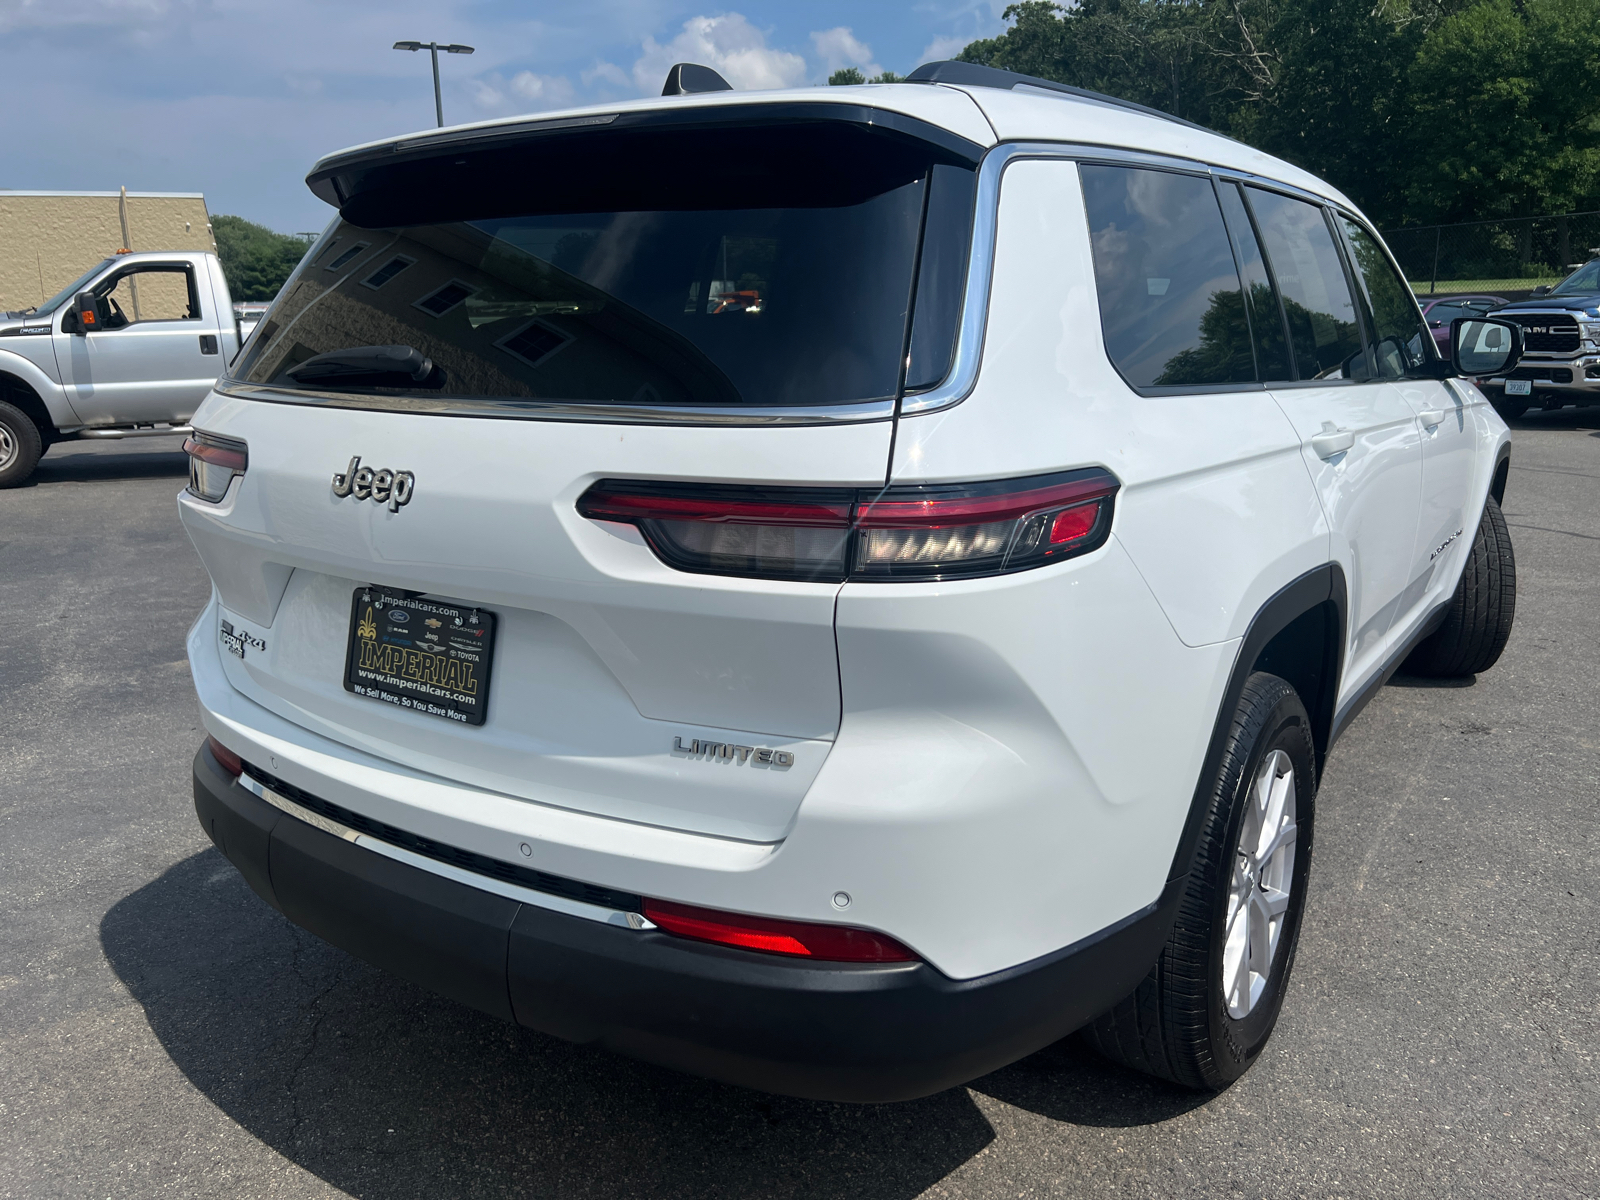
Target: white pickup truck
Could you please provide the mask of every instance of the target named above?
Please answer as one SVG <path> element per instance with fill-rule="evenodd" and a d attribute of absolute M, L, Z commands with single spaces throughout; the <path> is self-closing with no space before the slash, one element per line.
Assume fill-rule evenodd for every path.
<path fill-rule="evenodd" d="M 0 489 L 25 482 L 45 450 L 56 442 L 81 438 L 113 438 L 187 433 L 189 418 L 242 344 L 230 294 L 217 256 L 205 251 L 127 253 L 102 261 L 44 304 L 21 312 L 0 312 Z"/>

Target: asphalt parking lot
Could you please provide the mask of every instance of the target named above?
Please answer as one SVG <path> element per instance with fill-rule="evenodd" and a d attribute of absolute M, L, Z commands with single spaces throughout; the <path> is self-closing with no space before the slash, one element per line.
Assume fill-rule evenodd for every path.
<path fill-rule="evenodd" d="M 1182 1093 L 1104 1064 L 1069 1040 L 963 1088 L 903 1106 L 853 1107 L 775 1098 L 685 1077 L 510 1027 L 388 977 L 299 931 L 257 899 L 199 830 L 188 772 L 200 736 L 182 642 L 209 589 L 174 512 L 186 465 L 174 439 L 56 446 L 31 484 L 0 499 L 0 1196 L 710 1197 L 1115 1196 L 1594 1196 L 1600 1173 L 1600 553 L 1600 412 L 1537 414 L 1518 422 L 1506 508 L 1520 564 L 1517 630 L 1496 670 L 1453 686 L 1402 678 L 1383 690 L 1333 753 L 1322 789 L 1312 894 L 1292 990 L 1271 1049 L 1244 1081 L 1213 1099 Z"/>

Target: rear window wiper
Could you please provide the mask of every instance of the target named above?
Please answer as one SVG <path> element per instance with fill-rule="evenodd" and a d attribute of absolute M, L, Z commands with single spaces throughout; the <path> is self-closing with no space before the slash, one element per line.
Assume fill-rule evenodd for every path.
<path fill-rule="evenodd" d="M 285 374 L 294 381 L 301 384 L 438 388 L 444 383 L 444 372 L 418 350 L 405 344 L 349 347 L 317 355 L 286 370 Z"/>

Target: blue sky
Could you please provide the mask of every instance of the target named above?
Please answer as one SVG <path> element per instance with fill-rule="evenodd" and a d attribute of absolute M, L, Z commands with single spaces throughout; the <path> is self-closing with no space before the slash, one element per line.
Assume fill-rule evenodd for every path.
<path fill-rule="evenodd" d="M 1000 31 L 1004 0 L 944 0 L 748 2 L 724 7 L 666 0 L 580 0 L 514 3 L 509 0 L 387 0 L 0 0 L 0 79 L 6 80 L 6 118 L 0 122 L 0 189 L 203 191 L 212 213 L 235 213 L 287 232 L 320 229 L 331 213 L 303 187 L 311 162 L 332 149 L 434 124 L 429 56 L 393 51 L 392 42 L 409 39 L 472 44 L 474 56 L 441 56 L 447 123 L 658 93 L 667 67 L 676 60 L 703 62 L 746 88 L 818 84 L 840 65 L 905 73 L 921 61 L 950 56 L 968 41 Z"/>

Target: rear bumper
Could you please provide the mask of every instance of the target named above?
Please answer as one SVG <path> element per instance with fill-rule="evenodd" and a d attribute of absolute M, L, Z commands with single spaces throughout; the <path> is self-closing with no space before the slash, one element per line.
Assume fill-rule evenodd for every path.
<path fill-rule="evenodd" d="M 1157 905 L 1079 943 L 1017 967 L 971 980 L 953 981 L 926 964 L 809 964 L 603 923 L 507 898 L 387 857 L 286 814 L 236 783 L 203 746 L 194 761 L 194 804 L 203 827 L 258 894 L 297 924 L 360 958 L 474 1008 L 569 1040 L 595 1043 L 640 1059 L 739 1085 L 810 1098 L 862 1102 L 914 1099 L 967 1081 L 1041 1048 L 1087 1022 L 1131 991 L 1152 965 L 1165 939 L 1183 880 L 1169 885 Z"/>

